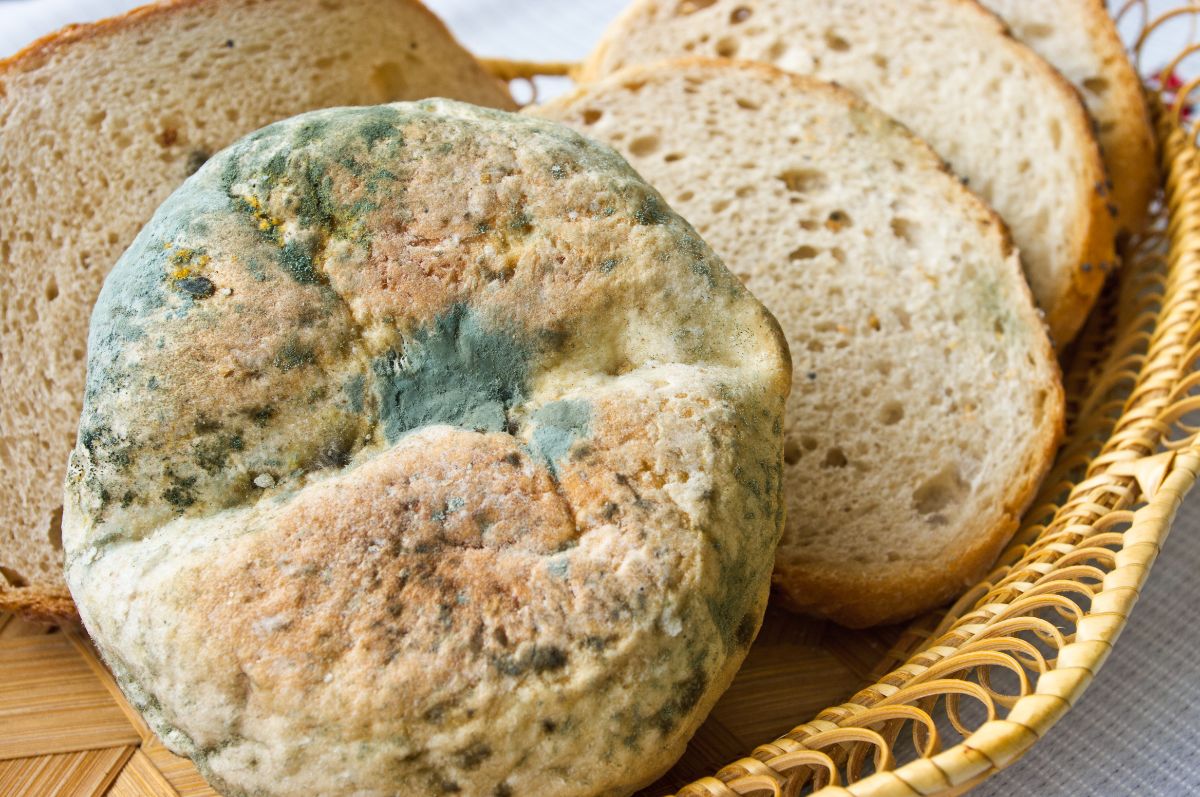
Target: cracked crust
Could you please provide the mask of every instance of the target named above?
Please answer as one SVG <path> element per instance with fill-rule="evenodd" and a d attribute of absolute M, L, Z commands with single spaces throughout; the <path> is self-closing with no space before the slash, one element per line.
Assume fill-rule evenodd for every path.
<path fill-rule="evenodd" d="M 229 794 L 518 794 L 623 794 L 652 779 L 671 764 L 737 668 L 761 621 L 780 524 L 781 417 L 791 371 L 778 325 L 682 219 L 613 152 L 549 122 L 437 101 L 310 113 L 261 130 L 214 157 L 161 208 L 107 280 L 92 321 L 86 402 L 68 478 L 64 531 L 68 578 L 85 623 L 127 695 L 172 749 L 192 757 L 211 781 Z"/>

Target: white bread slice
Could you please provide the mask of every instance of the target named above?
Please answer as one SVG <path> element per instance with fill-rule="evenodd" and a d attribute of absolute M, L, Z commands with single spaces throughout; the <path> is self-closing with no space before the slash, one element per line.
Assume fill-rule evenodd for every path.
<path fill-rule="evenodd" d="M 1139 230 L 1145 222 L 1149 204 L 1157 187 L 1157 168 L 1153 133 L 1140 79 L 1127 56 L 1113 20 L 1101 0 L 982 0 L 983 4 L 1005 20 L 1013 34 L 1047 60 L 1076 87 L 1097 125 L 1097 135 L 1112 184 L 1110 197 L 1118 210 L 1119 233 L 1127 235 Z"/>
<path fill-rule="evenodd" d="M 533 110 L 614 145 L 700 233 L 778 318 L 791 347 L 795 385 L 786 409 L 784 486 L 787 520 L 775 570 L 775 587 L 787 606 L 855 627 L 899 620 L 946 601 L 982 576 L 1012 532 L 1050 462 L 1062 427 L 1063 399 L 1057 364 L 1002 222 L 952 175 L 929 147 L 888 117 L 838 87 L 757 64 L 693 59 L 629 68 Z"/>
<path fill-rule="evenodd" d="M 783 69 L 839 82 L 909 127 L 929 143 L 1007 222 L 1054 340 L 1062 346 L 1076 334 L 1114 261 L 1115 222 L 1108 210 L 1103 166 L 1086 111 L 1073 88 L 1034 52 L 1010 37 L 999 19 L 971 0 L 636 0 L 610 28 L 579 74 L 584 81 L 631 64 L 687 55 L 733 57 L 770 63 Z"/>
<path fill-rule="evenodd" d="M 36 42 L 0 66 L 0 172 L 6 187 L 0 200 L 0 466 L 0 608 L 53 619 L 74 613 L 62 576 L 59 522 L 64 468 L 75 437 L 84 380 L 84 353 L 91 306 L 108 270 L 162 200 L 210 155 L 242 135 L 279 118 L 326 106 L 366 104 L 439 95 L 500 107 L 514 107 L 505 86 L 484 71 L 431 13 L 414 0 L 182 0 L 147 7 L 92 25 L 72 27 Z"/>

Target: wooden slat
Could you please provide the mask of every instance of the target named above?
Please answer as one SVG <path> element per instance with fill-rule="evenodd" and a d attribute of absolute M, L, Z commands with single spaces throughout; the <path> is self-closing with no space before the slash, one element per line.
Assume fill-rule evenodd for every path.
<path fill-rule="evenodd" d="M 158 742 L 157 738 L 138 712 L 128 703 L 111 673 L 100 659 L 90 640 L 82 632 L 68 631 L 65 636 L 85 663 L 122 711 L 142 742 Z"/>
<path fill-rule="evenodd" d="M 27 797 L 101 797 L 119 774 L 124 763 L 129 759 L 135 748 L 130 746 L 108 748 L 38 756 L 0 761 L 0 794 Z"/>
<path fill-rule="evenodd" d="M 0 760 L 138 744 L 140 738 L 122 710 L 63 634 L 48 635 L 8 637 L 0 640 L 0 709 Z"/>
<path fill-rule="evenodd" d="M 733 684 L 718 702 L 711 716 L 728 728 L 741 743 L 737 749 L 727 751 L 725 762 L 732 760 L 727 754 L 739 755 L 809 719 L 825 707 L 839 704 L 855 692 L 864 682 L 841 661 L 824 648 L 794 645 L 756 646 L 751 651 Z"/>
<path fill-rule="evenodd" d="M 220 797 L 206 782 L 189 759 L 175 755 L 165 748 L 157 739 L 152 742 L 144 744 L 142 750 L 149 760 L 171 785 L 180 797 Z"/>
<path fill-rule="evenodd" d="M 136 750 L 108 790 L 107 797 L 178 797 L 178 793 L 142 750 Z"/>

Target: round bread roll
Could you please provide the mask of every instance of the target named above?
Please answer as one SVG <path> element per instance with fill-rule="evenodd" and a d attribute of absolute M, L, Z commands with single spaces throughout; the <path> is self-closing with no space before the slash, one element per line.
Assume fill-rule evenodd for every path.
<path fill-rule="evenodd" d="M 214 786 L 232 795 L 625 794 L 656 777 L 671 764 L 736 670 L 760 624 L 781 523 L 782 411 L 790 380 L 789 356 L 777 324 L 688 225 L 613 151 L 551 122 L 433 100 L 309 113 L 259 130 L 211 159 L 161 206 L 107 279 L 92 319 L 85 404 L 67 478 L 64 523 L 67 577 L 84 622 L 124 692 L 171 749 L 191 757 Z"/>

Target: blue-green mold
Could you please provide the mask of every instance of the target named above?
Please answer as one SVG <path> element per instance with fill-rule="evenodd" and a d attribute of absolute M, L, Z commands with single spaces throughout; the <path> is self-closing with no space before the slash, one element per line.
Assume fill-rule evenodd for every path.
<path fill-rule="evenodd" d="M 554 475 L 558 475 L 558 462 L 567 456 L 576 441 L 588 437 L 590 433 L 591 408 L 588 402 L 583 400 L 561 400 L 544 405 L 533 414 L 534 431 L 532 437 L 534 451 L 544 462 Z"/>
<path fill-rule="evenodd" d="M 462 304 L 454 306 L 416 334 L 400 352 L 392 351 L 374 360 L 373 369 L 380 407 L 380 417 L 387 440 L 393 442 L 412 429 L 435 424 L 445 424 L 473 430 L 494 432 L 507 430 L 509 407 L 523 400 L 528 372 L 533 353 L 532 347 L 509 332 L 485 327 L 471 309 Z"/>

